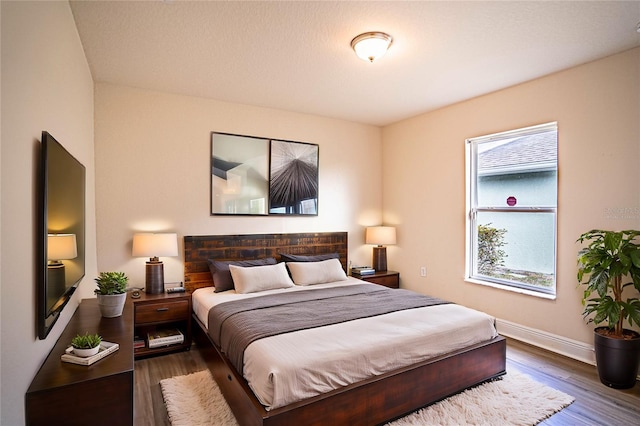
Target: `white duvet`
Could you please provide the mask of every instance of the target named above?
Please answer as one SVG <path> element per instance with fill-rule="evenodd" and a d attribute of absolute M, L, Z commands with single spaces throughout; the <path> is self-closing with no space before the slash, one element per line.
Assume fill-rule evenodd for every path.
<path fill-rule="evenodd" d="M 453 303 L 408 310 L 265 338 L 251 343 L 246 349 L 244 359 L 244 376 L 257 397 L 267 410 L 279 407 L 314 396 L 381 374 L 496 337 L 497 332 L 494 326 L 494 317 Z M 218 303 L 269 294 L 363 283 L 350 276 L 348 281 L 304 287 L 297 286 L 287 289 L 272 290 L 258 293 L 239 294 L 232 290 L 215 294 L 212 287 L 197 289 L 193 294 L 193 308 L 200 321 L 208 327 L 208 310 Z"/>

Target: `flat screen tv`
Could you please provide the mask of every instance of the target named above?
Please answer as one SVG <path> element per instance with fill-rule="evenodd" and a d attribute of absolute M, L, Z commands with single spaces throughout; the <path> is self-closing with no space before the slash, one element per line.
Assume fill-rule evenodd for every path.
<path fill-rule="evenodd" d="M 48 132 L 43 130 L 41 144 L 39 192 L 38 260 L 37 309 L 38 335 L 40 339 L 45 339 L 85 273 L 85 167 L 72 155 Z"/>

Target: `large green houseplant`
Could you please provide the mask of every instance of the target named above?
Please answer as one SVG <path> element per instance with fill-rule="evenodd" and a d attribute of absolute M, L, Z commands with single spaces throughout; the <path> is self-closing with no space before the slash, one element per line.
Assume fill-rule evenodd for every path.
<path fill-rule="evenodd" d="M 99 276 L 95 280 L 98 288 L 95 291 L 102 316 L 109 318 L 121 316 L 126 300 L 126 290 L 128 281 L 128 277 L 122 272 L 100 272 Z"/>
<path fill-rule="evenodd" d="M 615 388 L 628 388 L 634 386 L 640 361 L 640 333 L 623 327 L 626 321 L 631 327 L 640 325 L 640 300 L 637 296 L 640 292 L 640 231 L 633 230 L 619 231 L 592 230 L 581 235 L 577 241 L 582 244 L 588 244 L 578 252 L 578 282 L 585 286 L 582 301 L 585 307 L 583 317 L 597 326 L 603 323 L 607 325 L 598 327 L 594 331 L 594 344 L 599 375 L 602 383 Z M 625 300 L 623 292 L 626 288 L 635 288 L 635 290 L 627 291 Z"/>

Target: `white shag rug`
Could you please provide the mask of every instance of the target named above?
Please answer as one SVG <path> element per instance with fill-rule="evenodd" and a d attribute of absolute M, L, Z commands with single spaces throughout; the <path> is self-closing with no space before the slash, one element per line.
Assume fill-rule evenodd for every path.
<path fill-rule="evenodd" d="M 389 426 L 430 425 L 534 425 L 554 414 L 573 402 L 574 398 L 564 393 L 539 383 L 525 375 L 517 373 L 509 373 L 500 380 L 496 380 L 470 389 L 415 412 L 388 424 Z M 238 424 L 209 371 L 206 370 L 191 374 L 162 380 L 160 384 L 172 426 L 234 426 Z"/>

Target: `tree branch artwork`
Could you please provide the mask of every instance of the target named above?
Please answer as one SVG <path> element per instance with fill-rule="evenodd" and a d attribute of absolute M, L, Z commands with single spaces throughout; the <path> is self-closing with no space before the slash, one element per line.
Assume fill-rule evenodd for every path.
<path fill-rule="evenodd" d="M 318 145 L 304 143 L 272 140 L 271 143 L 269 196 L 270 202 L 269 214 L 317 215 L 318 208 Z"/>

